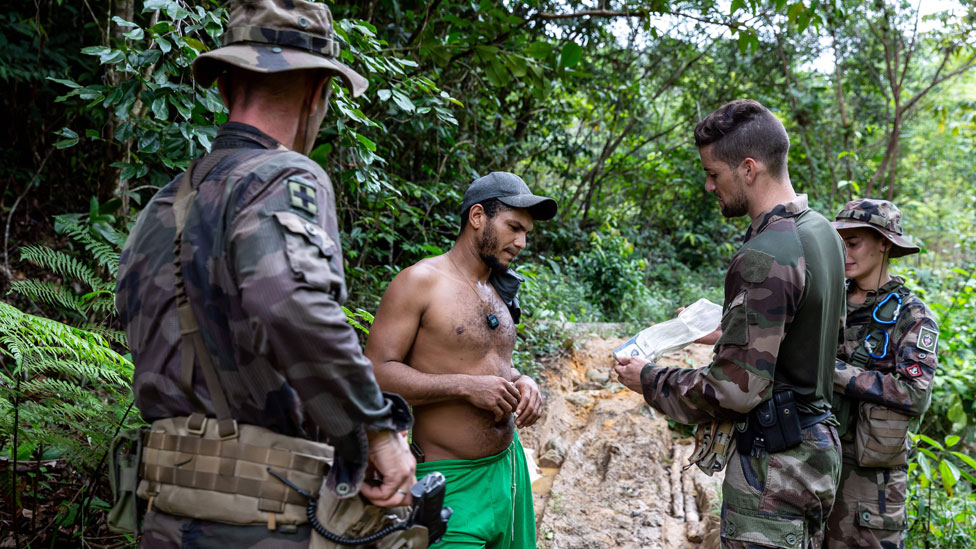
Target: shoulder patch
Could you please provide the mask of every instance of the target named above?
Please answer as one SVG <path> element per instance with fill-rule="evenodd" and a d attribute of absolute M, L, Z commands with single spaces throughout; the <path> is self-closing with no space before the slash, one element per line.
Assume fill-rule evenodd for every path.
<path fill-rule="evenodd" d="M 773 256 L 764 252 L 752 249 L 748 249 L 743 256 L 740 272 L 741 277 L 747 282 L 752 283 L 760 283 L 766 280 L 774 260 Z"/>
<path fill-rule="evenodd" d="M 317 217 L 318 209 L 316 190 L 314 186 L 298 178 L 290 178 L 285 181 L 287 189 L 289 204 L 291 208 L 310 216 L 314 219 Z"/>
<path fill-rule="evenodd" d="M 919 365 L 916 362 L 907 368 L 907 373 L 913 378 L 922 376 L 922 371 Z"/>
<path fill-rule="evenodd" d="M 928 327 L 922 327 L 919 332 L 917 343 L 918 348 L 931 353 L 935 354 L 936 352 L 939 334 L 938 331 Z"/>

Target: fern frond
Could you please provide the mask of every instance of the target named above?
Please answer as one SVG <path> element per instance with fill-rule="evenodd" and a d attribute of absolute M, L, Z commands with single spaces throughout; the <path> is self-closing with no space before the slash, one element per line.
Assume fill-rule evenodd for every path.
<path fill-rule="evenodd" d="M 10 281 L 11 291 L 18 293 L 35 301 L 39 301 L 59 308 L 83 314 L 83 310 L 77 302 L 74 294 L 63 287 L 46 281 L 26 280 Z"/>
<path fill-rule="evenodd" d="M 90 323 L 86 323 L 79 327 L 85 330 L 99 335 L 107 340 L 121 345 L 127 348 L 127 337 L 125 331 L 110 329 L 98 324 Z M 114 307 L 114 302 L 111 303 Z"/>
<path fill-rule="evenodd" d="M 77 259 L 61 251 L 56 251 L 46 247 L 26 245 L 21 248 L 21 260 L 25 260 L 41 267 L 47 268 L 63 278 L 78 280 L 84 283 L 93 289 L 99 288 L 106 283 L 98 278 L 92 270 Z"/>
<path fill-rule="evenodd" d="M 38 346 L 41 350 L 51 347 L 76 358 L 128 368 L 132 367 L 131 362 L 110 348 L 105 338 L 100 335 L 76 328 L 59 322 L 25 313 L 10 305 L 0 302 L 0 338 L 14 338 Z M 18 344 L 19 352 L 23 353 L 24 347 Z"/>
<path fill-rule="evenodd" d="M 98 264 L 105 266 L 110 272 L 113 278 L 117 275 L 120 252 L 118 251 L 124 243 L 125 236 L 112 229 L 111 235 L 116 242 L 107 243 L 92 235 L 89 228 L 70 216 L 55 216 L 56 221 L 62 232 L 69 235 L 76 241 L 82 244 Z"/>

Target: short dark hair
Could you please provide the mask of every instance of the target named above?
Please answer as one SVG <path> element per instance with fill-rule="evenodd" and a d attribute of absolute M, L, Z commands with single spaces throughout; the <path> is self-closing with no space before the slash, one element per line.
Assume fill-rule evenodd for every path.
<path fill-rule="evenodd" d="M 786 172 L 789 147 L 789 138 L 783 125 L 766 107 L 754 100 L 735 100 L 724 105 L 710 114 L 698 123 L 694 132 L 696 147 L 701 148 L 714 144 L 712 154 L 716 159 L 724 161 L 733 168 L 737 166 L 748 156 L 762 161 L 773 174 L 782 176 Z"/>
<path fill-rule="evenodd" d="M 487 218 L 491 219 L 494 218 L 497 213 L 513 209 L 513 208 L 504 204 L 497 198 L 490 198 L 472 205 L 471 207 L 478 204 L 482 205 L 484 211 Z M 462 232 L 467 225 L 471 208 L 470 207 L 462 212 L 461 217 L 460 232 Z"/>

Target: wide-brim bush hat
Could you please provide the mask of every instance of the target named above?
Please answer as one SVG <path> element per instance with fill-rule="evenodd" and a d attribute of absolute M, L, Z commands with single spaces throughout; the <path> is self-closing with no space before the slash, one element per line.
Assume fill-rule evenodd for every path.
<path fill-rule="evenodd" d="M 305 69 L 322 69 L 337 74 L 354 96 L 360 95 L 368 86 L 368 80 L 338 60 L 341 47 L 335 36 L 332 15 L 327 6 L 304 0 L 236 0 L 231 3 L 231 10 L 227 27 L 222 37 L 222 46 L 198 56 L 193 63 L 194 78 L 202 87 L 209 87 L 226 69 L 226 64 L 261 73 L 273 73 Z"/>
<path fill-rule="evenodd" d="M 902 213 L 894 204 L 886 200 L 880 200 L 863 198 L 848 202 L 841 211 L 837 214 L 836 219 L 832 224 L 836 230 L 859 228 L 869 228 L 875 230 L 892 243 L 893 247 L 889 253 L 892 258 L 918 253 L 921 249 L 912 243 L 903 236 L 902 221 Z"/>
<path fill-rule="evenodd" d="M 557 214 L 557 204 L 554 199 L 533 194 L 522 178 L 509 172 L 492 172 L 487 175 L 477 179 L 469 186 L 464 195 L 461 207 L 461 213 L 465 212 L 473 205 L 492 198 L 496 198 L 502 203 L 514 208 L 525 208 L 534 220 L 550 220 Z"/>

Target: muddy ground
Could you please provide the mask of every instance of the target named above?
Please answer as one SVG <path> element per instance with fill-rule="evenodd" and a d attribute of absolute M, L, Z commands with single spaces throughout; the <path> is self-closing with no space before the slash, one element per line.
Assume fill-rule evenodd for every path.
<path fill-rule="evenodd" d="M 557 549 L 718 547 L 719 500 L 721 472 L 710 478 L 695 467 L 682 471 L 693 448 L 693 440 L 669 429 L 666 419 L 646 405 L 641 396 L 620 385 L 611 373 L 613 362 L 610 352 L 625 340 L 583 334 L 581 348 L 544 368 L 541 386 L 546 398 L 546 412 L 534 426 L 519 432 L 525 447 L 532 450 L 543 476 L 533 483 L 539 548 Z M 707 365 L 711 357 L 711 347 L 695 345 L 661 359 L 660 364 L 686 367 Z"/>

